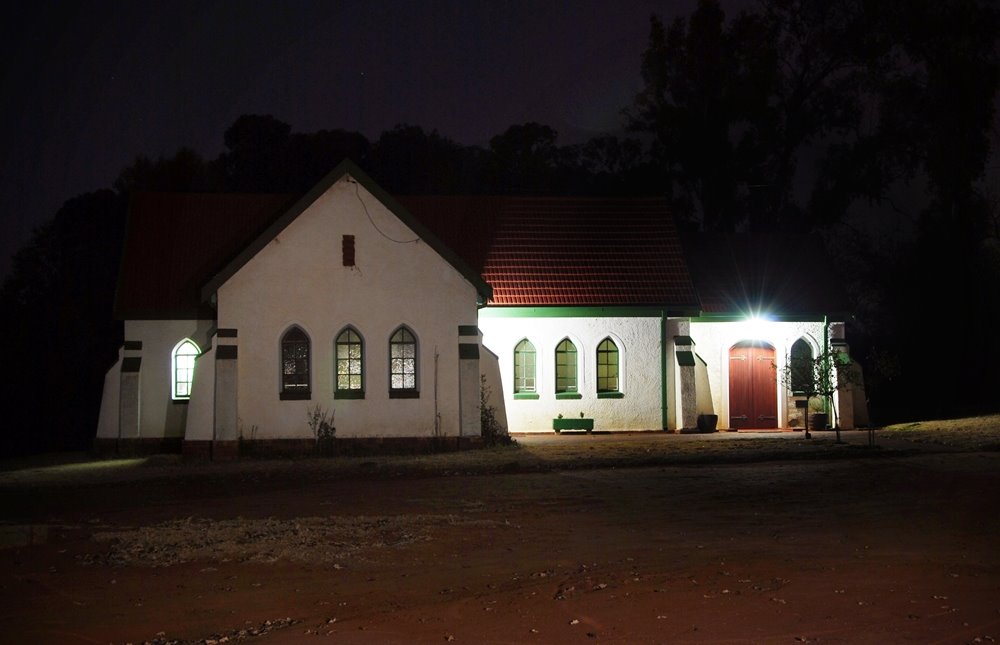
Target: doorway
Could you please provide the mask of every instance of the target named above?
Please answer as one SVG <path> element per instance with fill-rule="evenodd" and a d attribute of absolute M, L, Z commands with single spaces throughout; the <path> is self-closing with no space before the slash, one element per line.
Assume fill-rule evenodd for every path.
<path fill-rule="evenodd" d="M 730 428 L 734 430 L 747 429 L 774 429 L 778 428 L 777 409 L 777 378 L 775 362 L 775 347 L 763 341 L 740 341 L 729 350 L 729 404 Z"/>

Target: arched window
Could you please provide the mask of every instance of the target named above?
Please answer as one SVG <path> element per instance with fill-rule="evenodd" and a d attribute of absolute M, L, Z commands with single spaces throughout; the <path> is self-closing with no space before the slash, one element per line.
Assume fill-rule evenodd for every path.
<path fill-rule="evenodd" d="M 814 358 L 812 348 L 805 339 L 800 338 L 793 343 L 790 352 L 790 386 L 793 394 L 810 394 L 814 388 Z"/>
<path fill-rule="evenodd" d="M 396 330 L 390 338 L 390 398 L 416 398 L 420 395 L 417 386 L 417 345 L 415 336 L 407 327 L 403 326 Z"/>
<path fill-rule="evenodd" d="M 187 400 L 191 397 L 195 360 L 201 352 L 198 346 L 189 339 L 185 339 L 176 345 L 172 353 L 171 371 L 172 383 L 172 400 Z"/>
<path fill-rule="evenodd" d="M 578 366 L 576 346 L 568 339 L 564 339 L 557 345 L 555 358 L 556 370 L 556 394 L 573 393 L 578 393 Z"/>
<path fill-rule="evenodd" d="M 599 345 L 597 351 L 597 393 L 604 393 L 618 392 L 620 387 L 619 376 L 619 351 L 617 346 L 611 338 L 605 338 Z"/>
<path fill-rule="evenodd" d="M 530 341 L 524 339 L 516 345 L 514 352 L 514 393 L 530 394 L 536 392 L 536 355 L 535 348 Z"/>
<path fill-rule="evenodd" d="M 337 337 L 335 342 L 336 358 L 336 377 L 335 398 L 363 398 L 364 394 L 363 371 L 364 354 L 363 349 L 363 342 L 357 331 L 351 327 L 346 327 Z"/>
<path fill-rule="evenodd" d="M 294 326 L 285 333 L 281 340 L 281 389 L 280 398 L 284 400 L 310 399 L 310 340 L 301 328 Z"/>

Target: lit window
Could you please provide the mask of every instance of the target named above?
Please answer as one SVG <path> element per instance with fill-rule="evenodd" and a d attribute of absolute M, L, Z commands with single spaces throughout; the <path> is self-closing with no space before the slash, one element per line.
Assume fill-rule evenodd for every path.
<path fill-rule="evenodd" d="M 574 393 L 578 391 L 577 370 L 577 350 L 574 344 L 568 339 L 565 339 L 558 344 L 556 351 L 556 393 Z"/>
<path fill-rule="evenodd" d="M 185 400 L 191 397 L 195 360 L 201 352 L 197 345 L 189 339 L 184 339 L 174 349 L 172 355 L 172 399 L 177 400 Z"/>
<path fill-rule="evenodd" d="M 407 327 L 401 327 L 390 337 L 390 398 L 416 398 L 418 394 L 416 378 L 417 370 L 417 348 L 415 336 Z"/>
<path fill-rule="evenodd" d="M 617 346 L 610 338 L 606 338 L 599 344 L 597 352 L 597 390 L 599 393 L 606 392 L 615 392 L 619 391 L 619 351 Z"/>
<path fill-rule="evenodd" d="M 363 389 L 363 341 L 355 329 L 348 327 L 336 338 L 336 389 L 338 393 L 361 393 Z"/>
<path fill-rule="evenodd" d="M 310 342 L 308 337 L 300 327 L 293 327 L 284 334 L 281 341 L 282 381 L 281 399 L 308 399 L 310 395 L 309 365 L 310 361 Z"/>
<path fill-rule="evenodd" d="M 793 393 L 798 394 L 807 394 L 813 391 L 813 352 L 811 347 L 805 339 L 799 338 L 792 346 L 790 352 L 790 386 Z"/>
<path fill-rule="evenodd" d="M 517 344 L 514 351 L 514 393 L 532 393 L 536 392 L 536 354 L 535 349 L 532 343 L 526 339 Z"/>

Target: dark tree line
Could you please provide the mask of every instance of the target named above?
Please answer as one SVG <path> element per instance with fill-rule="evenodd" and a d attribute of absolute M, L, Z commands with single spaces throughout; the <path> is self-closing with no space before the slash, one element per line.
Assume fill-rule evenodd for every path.
<path fill-rule="evenodd" d="M 139 157 L 121 171 L 112 188 L 82 195 L 67 201 L 50 222 L 35 231 L 29 244 L 15 255 L 11 271 L 0 290 L 0 335 L 9 340 L 0 385 L 0 398 L 7 413 L 0 434 L 0 454 L 87 448 L 95 432 L 105 372 L 115 362 L 122 339 L 122 324 L 111 318 L 130 193 L 143 191 L 304 193 L 347 156 L 371 173 L 383 187 L 395 194 L 441 193 L 624 194 L 637 191 L 632 172 L 642 156 L 638 141 L 605 137 L 581 146 L 558 147 L 556 131 L 536 123 L 517 124 L 492 139 L 488 147 L 464 146 L 436 133 L 405 123 L 385 132 L 374 143 L 358 133 L 336 129 L 300 134 L 273 116 L 245 115 L 238 118 L 223 134 L 225 149 L 216 159 L 206 159 L 190 148 L 180 148 L 173 156 L 154 159 Z"/>
<path fill-rule="evenodd" d="M 514 124 L 484 146 L 464 146 L 437 132 L 402 123 L 371 141 L 360 133 L 335 129 L 301 134 L 272 116 L 242 115 L 224 133 L 225 152 L 210 160 L 185 147 L 166 159 L 137 158 L 123 170 L 112 188 L 71 198 L 15 257 L 13 268 L 0 290 L 0 331 L 9 344 L 1 385 L 7 414 L 0 451 L 87 447 L 94 433 L 104 377 L 121 341 L 121 325 L 110 319 L 129 193 L 140 190 L 304 193 L 344 157 L 351 157 L 391 193 L 617 195 L 667 195 L 678 220 L 685 228 L 724 231 L 820 231 L 854 300 L 853 352 L 864 363 L 877 420 L 995 410 L 998 405 L 1000 347 L 994 328 L 1000 312 L 1000 200 L 984 186 L 998 82 L 998 12 L 979 0 L 915 0 L 903 4 L 871 0 L 762 0 L 751 10 L 727 17 L 715 0 L 702 0 L 691 14 L 667 24 L 653 16 L 647 48 L 641 60 L 643 88 L 622 114 L 632 137 L 601 136 L 579 145 L 559 145 L 557 132 L 540 123 Z M 918 208 L 900 208 L 900 195 L 917 196 Z"/>

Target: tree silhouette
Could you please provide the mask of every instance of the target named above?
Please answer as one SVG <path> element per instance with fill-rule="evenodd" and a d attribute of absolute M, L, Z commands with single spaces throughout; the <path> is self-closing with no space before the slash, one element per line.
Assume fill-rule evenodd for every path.
<path fill-rule="evenodd" d="M 0 290 L 0 336 L 7 341 L 0 386 L 6 418 L 0 429 L 0 454 L 24 453 L 45 449 L 78 449 L 88 447 L 96 425 L 103 384 L 103 374 L 114 361 L 122 339 L 121 324 L 112 320 L 111 314 L 125 221 L 126 201 L 112 191 L 104 190 L 69 199 L 50 222 L 35 231 L 29 244 L 15 255 L 13 269 Z"/>

